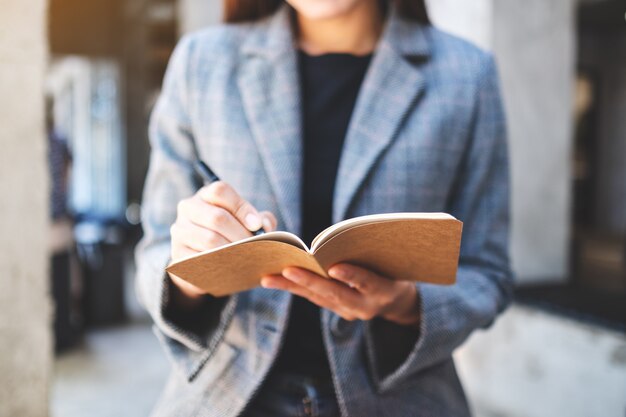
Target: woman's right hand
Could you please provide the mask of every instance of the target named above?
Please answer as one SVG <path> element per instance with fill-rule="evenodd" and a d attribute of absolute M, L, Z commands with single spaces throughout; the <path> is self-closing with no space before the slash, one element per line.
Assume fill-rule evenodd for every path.
<path fill-rule="evenodd" d="M 250 203 L 245 200 L 229 185 L 222 181 L 217 181 L 202 188 L 193 196 L 179 202 L 177 208 L 177 218 L 171 229 L 171 260 L 176 261 L 182 258 L 252 236 L 252 233 L 262 228 L 267 232 L 272 231 L 276 228 L 277 220 L 271 212 L 258 212 Z M 199 300 L 206 292 L 174 275 L 170 274 L 170 278 L 181 294 L 183 303 L 188 305 L 193 304 L 193 300 Z"/>

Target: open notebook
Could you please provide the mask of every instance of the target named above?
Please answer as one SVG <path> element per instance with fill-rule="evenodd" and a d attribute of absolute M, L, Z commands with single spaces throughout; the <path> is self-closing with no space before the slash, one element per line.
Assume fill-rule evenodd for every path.
<path fill-rule="evenodd" d="M 215 296 L 223 296 L 257 287 L 263 275 L 280 273 L 285 266 L 297 266 L 305 268 L 324 276 L 329 267 L 339 262 L 348 262 L 369 268 L 384 276 L 398 280 L 406 280 L 448 285 L 455 283 L 463 224 L 447 213 L 392 213 L 357 217 L 340 222 L 322 231 L 313 241 L 310 248 L 297 236 L 291 233 L 278 231 L 255 236 L 185 258 L 172 263 L 165 269 L 170 273 L 185 280 Z"/>

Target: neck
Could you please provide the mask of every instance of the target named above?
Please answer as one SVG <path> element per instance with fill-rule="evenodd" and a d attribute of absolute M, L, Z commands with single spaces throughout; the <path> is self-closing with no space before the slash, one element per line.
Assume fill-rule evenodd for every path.
<path fill-rule="evenodd" d="M 338 16 L 326 19 L 308 19 L 300 14 L 296 14 L 299 47 L 305 52 L 311 55 L 318 55 L 326 53 L 348 53 L 356 55 L 365 55 L 373 52 L 382 31 L 383 23 L 383 16 L 377 0 L 360 1 L 352 10 Z"/>

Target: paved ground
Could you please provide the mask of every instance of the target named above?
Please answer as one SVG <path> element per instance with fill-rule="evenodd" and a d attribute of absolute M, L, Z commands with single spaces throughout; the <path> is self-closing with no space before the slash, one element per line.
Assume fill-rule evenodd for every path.
<path fill-rule="evenodd" d="M 55 373 L 51 396 L 51 417 L 139 417 L 148 415 L 162 388 L 168 371 L 168 364 L 155 337 L 151 331 L 147 319 L 121 327 L 94 331 L 88 334 L 82 347 L 60 356 L 55 363 Z"/>

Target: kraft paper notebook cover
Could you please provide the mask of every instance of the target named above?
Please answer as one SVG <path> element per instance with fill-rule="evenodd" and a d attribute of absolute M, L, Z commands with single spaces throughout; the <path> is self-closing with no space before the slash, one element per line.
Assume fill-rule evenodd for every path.
<path fill-rule="evenodd" d="M 313 240 L 310 250 L 297 235 L 279 231 L 252 237 L 182 259 L 169 265 L 166 270 L 215 296 L 222 296 L 250 289 L 260 285 L 261 276 L 280 273 L 283 268 L 289 266 L 299 266 L 325 276 L 329 267 L 339 262 L 348 262 L 369 268 L 387 277 L 403 280 L 449 285 L 455 283 L 462 231 L 462 223 L 446 213 L 393 213 L 358 217 L 340 222 L 324 230 Z"/>

